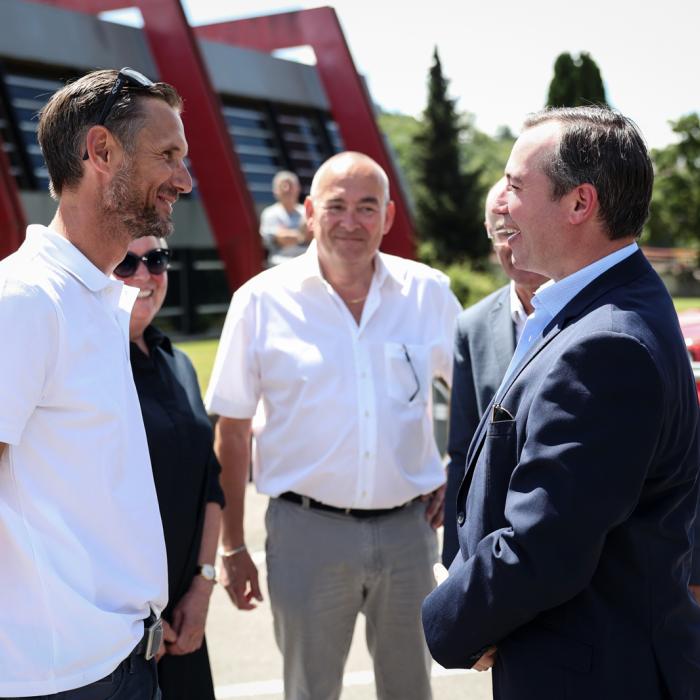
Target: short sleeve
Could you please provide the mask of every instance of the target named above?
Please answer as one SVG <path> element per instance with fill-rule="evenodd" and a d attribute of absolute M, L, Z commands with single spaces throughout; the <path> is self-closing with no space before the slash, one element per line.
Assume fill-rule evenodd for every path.
<path fill-rule="evenodd" d="M 265 208 L 261 213 L 260 224 L 260 234 L 265 242 L 266 244 L 275 243 L 275 235 L 279 226 L 279 222 L 275 213 L 274 206 Z"/>
<path fill-rule="evenodd" d="M 205 405 L 208 412 L 230 418 L 252 418 L 255 413 L 260 395 L 260 383 L 259 370 L 254 347 L 256 333 L 255 324 L 255 299 L 246 284 L 234 294 L 228 311 L 205 398 Z"/>
<path fill-rule="evenodd" d="M 43 397 L 47 380 L 57 353 L 57 316 L 52 302 L 42 290 L 11 280 L 0 280 L 0 383 L 3 388 L 0 404 L 0 442 L 15 445 L 19 444 L 26 424 Z"/>

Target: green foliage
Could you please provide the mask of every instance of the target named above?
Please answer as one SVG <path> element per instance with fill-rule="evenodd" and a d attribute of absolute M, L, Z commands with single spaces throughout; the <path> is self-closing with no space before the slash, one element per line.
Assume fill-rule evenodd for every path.
<path fill-rule="evenodd" d="M 378 117 L 379 127 L 386 137 L 389 144 L 394 153 L 401 172 L 404 178 L 404 184 L 409 199 L 412 205 L 415 203 L 415 193 L 419 185 L 413 141 L 422 128 L 421 122 L 412 116 L 395 113 L 380 113 Z"/>
<path fill-rule="evenodd" d="M 449 276 L 452 290 L 462 305 L 466 308 L 476 303 L 489 294 L 505 284 L 507 280 L 500 267 L 490 266 L 486 269 L 478 269 L 468 261 L 462 261 L 443 266 L 435 265 Z"/>
<path fill-rule="evenodd" d="M 470 132 L 470 137 L 462 143 L 462 152 L 464 161 L 470 164 L 473 169 L 479 173 L 479 182 L 481 194 L 480 213 L 484 210 L 485 197 L 488 191 L 503 175 L 506 164 L 516 138 L 507 127 L 501 127 L 497 132 L 495 138 L 475 129 Z M 481 213 L 481 222 L 485 217 Z"/>
<path fill-rule="evenodd" d="M 643 241 L 651 245 L 661 246 L 682 245 L 697 245 L 700 240 L 700 118 L 696 112 L 685 116 L 670 124 L 679 138 L 677 143 L 671 144 L 662 149 L 654 149 L 651 153 L 655 168 L 655 182 L 649 220 L 645 228 Z"/>
<path fill-rule="evenodd" d="M 570 107 L 595 104 L 600 105 L 606 105 L 607 103 L 603 82 L 598 66 L 588 53 L 583 52 L 575 59 L 568 53 L 561 53 L 554 62 L 554 75 L 550 84 L 547 101 L 547 106 L 556 107 Z"/>
<path fill-rule="evenodd" d="M 547 101 L 547 106 L 572 106 L 576 104 L 578 88 L 578 70 L 570 53 L 562 53 L 556 59 L 554 65 L 554 75 L 550 83 Z"/>
<path fill-rule="evenodd" d="M 482 224 L 480 174 L 478 170 L 463 168 L 461 142 L 466 125 L 455 110 L 454 101 L 447 96 L 448 81 L 444 76 L 436 48 L 428 83 L 428 100 L 419 131 L 413 137 L 415 176 L 414 194 L 418 227 L 422 241 L 430 244 L 436 259 L 445 262 L 466 257 L 476 261 L 488 254 L 488 243 L 483 234 Z"/>

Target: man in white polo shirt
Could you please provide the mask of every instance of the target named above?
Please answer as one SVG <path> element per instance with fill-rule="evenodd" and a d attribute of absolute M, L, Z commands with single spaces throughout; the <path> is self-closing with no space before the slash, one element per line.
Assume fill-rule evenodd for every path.
<path fill-rule="evenodd" d="M 434 586 L 432 568 L 438 557 L 434 528 L 441 523 L 445 472 L 433 438 L 430 406 L 433 377 L 451 375 L 454 322 L 460 307 L 445 275 L 422 264 L 378 252 L 382 238 L 389 230 L 395 213 L 386 174 L 373 160 L 359 153 L 342 153 L 328 160 L 315 175 L 306 207 L 307 221 L 315 237 L 305 254 L 255 277 L 234 293 L 207 396 L 208 408 L 219 416 L 216 445 L 229 507 L 224 516 L 222 580 L 238 608 L 249 609 L 260 595 L 256 569 L 244 545 L 242 507 L 248 471 L 251 420 L 261 400 L 266 423 L 255 428 L 254 472 L 258 490 L 272 497 L 266 517 L 268 581 L 277 642 L 283 656 L 286 700 L 331 700 L 340 696 L 344 668 L 357 615 L 361 612 L 367 617 L 367 640 L 374 662 L 378 699 L 427 700 L 431 697 L 429 661 L 419 622 L 420 601 Z"/>
<path fill-rule="evenodd" d="M 167 236 L 172 229 L 171 208 L 179 194 L 191 190 L 191 180 L 183 161 L 187 150 L 180 114 L 181 99 L 170 85 L 152 82 L 132 69 L 94 71 L 56 92 L 41 112 L 38 136 L 59 208 L 49 227 L 30 226 L 21 249 L 0 263 L 0 471 L 0 696 L 14 698 L 35 696 L 87 700 L 149 700 L 159 697 L 155 668 L 160 612 L 167 600 L 167 579 L 164 542 L 141 415 L 129 365 L 128 317 L 137 292 L 108 276 L 126 253 L 130 240 L 147 235 Z"/>

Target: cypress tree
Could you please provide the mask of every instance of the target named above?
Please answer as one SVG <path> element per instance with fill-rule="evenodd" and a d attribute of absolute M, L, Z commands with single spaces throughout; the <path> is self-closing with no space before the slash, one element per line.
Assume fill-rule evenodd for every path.
<path fill-rule="evenodd" d="M 554 107 L 573 106 L 576 104 L 578 89 L 578 71 L 575 63 L 570 53 L 562 53 L 556 59 L 554 65 L 554 75 L 550 83 L 547 101 L 547 106 Z"/>
<path fill-rule="evenodd" d="M 437 48 L 435 48 L 428 81 L 428 102 L 423 114 L 422 127 L 413 140 L 418 184 L 416 192 L 416 209 L 419 234 L 422 242 L 421 251 L 424 258 L 446 263 L 463 258 L 480 259 L 489 252 L 488 240 L 484 234 L 480 206 L 479 172 L 466 172 L 462 169 L 460 144 L 463 128 L 455 108 L 455 101 L 448 97 L 448 81 L 444 76 Z"/>
<path fill-rule="evenodd" d="M 550 84 L 547 101 L 547 106 L 556 107 L 569 107 L 594 104 L 603 105 L 607 104 L 604 86 L 600 71 L 596 63 L 588 53 L 583 52 L 575 59 L 568 53 L 563 53 L 558 56 L 554 65 L 554 75 Z"/>
<path fill-rule="evenodd" d="M 599 68 L 595 62 L 588 53 L 581 53 L 578 68 L 579 86 L 578 105 L 588 104 L 607 105 L 605 90 Z"/>

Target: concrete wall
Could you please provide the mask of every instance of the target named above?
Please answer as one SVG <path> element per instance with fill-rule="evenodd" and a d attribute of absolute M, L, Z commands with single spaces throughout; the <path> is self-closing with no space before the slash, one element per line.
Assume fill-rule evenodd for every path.
<path fill-rule="evenodd" d="M 79 71 L 86 71 L 100 67 L 121 67 L 127 64 L 153 78 L 159 75 L 141 30 L 100 20 L 92 16 L 19 0 L 0 0 L 0 59 L 67 67 Z M 327 110 L 329 106 L 314 67 L 280 59 L 250 50 L 206 42 L 199 42 L 215 89 L 219 94 L 255 99 L 265 99 Z"/>
<path fill-rule="evenodd" d="M 127 64 L 156 80 L 158 72 L 142 30 L 103 21 L 93 16 L 20 0 L 0 0 L 0 60 L 11 66 L 21 64 L 66 68 L 67 75 L 103 67 L 121 67 Z M 259 52 L 208 42 L 199 43 L 215 89 L 219 94 L 252 99 L 267 100 L 328 111 L 329 105 L 314 67 L 280 59 Z M 174 210 L 175 233 L 171 244 L 177 247 L 214 248 L 214 240 L 203 208 L 197 199 L 179 201 Z M 54 215 L 55 205 L 47 193 L 23 191 L 21 195 L 28 221 L 47 224 Z"/>

